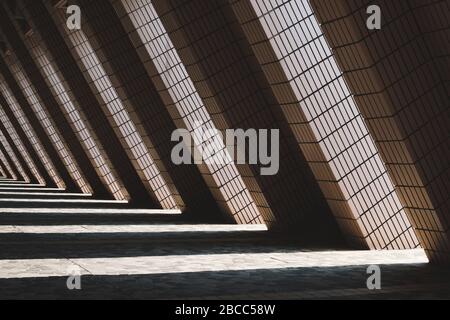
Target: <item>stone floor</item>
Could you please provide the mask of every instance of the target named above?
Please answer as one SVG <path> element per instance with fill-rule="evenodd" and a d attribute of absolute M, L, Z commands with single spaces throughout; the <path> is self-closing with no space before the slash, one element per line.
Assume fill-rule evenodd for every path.
<path fill-rule="evenodd" d="M 53 204 L 54 194 L 65 194 L 60 190 L 51 190 L 50 203 L 40 186 L 28 186 L 25 192 L 20 185 L 9 186 L 7 182 L 0 182 L 0 195 L 0 241 L 0 299 L 189 299 L 409 299 L 450 299 L 450 269 L 428 265 L 423 250 L 373 252 L 367 251 L 354 251 L 344 248 L 306 248 L 289 239 L 274 236 L 261 225 L 250 226 L 190 224 L 176 211 L 137 210 L 102 202 L 89 202 L 89 198 L 75 195 L 65 196 L 71 202 L 58 209 Z M 378 265 L 381 269 L 381 290 L 367 290 L 368 265 Z M 68 276 L 80 274 L 81 290 L 68 290 L 67 285 Z M 15 199 L 27 199 L 19 205 L 6 199 L 9 194 L 24 192 L 23 198 L 15 194 Z M 83 200 L 79 209 L 76 200 Z"/>

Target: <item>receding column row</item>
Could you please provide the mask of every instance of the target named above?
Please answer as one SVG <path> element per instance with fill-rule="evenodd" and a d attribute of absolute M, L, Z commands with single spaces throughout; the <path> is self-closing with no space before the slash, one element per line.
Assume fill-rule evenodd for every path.
<path fill-rule="evenodd" d="M 15 171 L 11 166 L 12 164 L 11 160 L 8 156 L 4 149 L 3 145 L 0 145 L 0 159 L 2 163 L 3 167 L 2 169 L 5 173 L 5 176 L 10 179 L 17 180 L 18 178 Z"/>
<path fill-rule="evenodd" d="M 32 27 L 33 33 L 27 36 L 25 40 L 47 83 L 57 101 L 61 111 L 64 115 L 72 130 L 81 144 L 81 146 L 88 159 L 85 163 L 89 163 L 83 172 L 89 181 L 95 196 L 108 198 L 111 197 L 117 200 L 123 200 L 123 196 L 120 192 L 120 187 L 111 169 L 110 163 L 106 160 L 92 135 L 92 130 L 83 113 L 77 106 L 77 102 L 73 97 L 67 87 L 67 83 L 46 46 L 38 29 L 33 23 L 33 19 L 27 19 Z M 22 11 L 26 16 L 27 10 L 22 7 Z M 88 168 L 94 169 L 90 172 Z"/>
<path fill-rule="evenodd" d="M 42 10 L 30 17 L 28 10 L 30 6 L 27 4 L 19 3 L 23 14 L 26 15 L 33 31 L 25 40 L 32 53 L 51 92 L 58 104 L 57 108 L 65 117 L 67 122 L 79 141 L 88 159 L 83 166 L 91 166 L 93 170 L 87 174 L 94 192 L 94 196 L 112 198 L 118 200 L 136 200 L 131 198 L 122 179 L 128 168 L 125 161 L 121 161 L 123 154 L 121 148 L 117 148 L 118 143 L 114 133 L 104 122 L 94 96 L 90 90 L 64 42 L 55 27 L 51 18 L 42 3 L 34 1 L 33 4 L 38 4 Z M 154 203 L 149 203 L 147 207 L 152 207 Z"/>
<path fill-rule="evenodd" d="M 176 205 L 170 193 L 165 191 L 165 183 L 161 181 L 157 171 L 142 138 L 136 130 L 136 127 L 118 95 L 116 90 L 111 81 L 110 77 L 106 72 L 99 60 L 97 54 L 92 47 L 91 42 L 87 37 L 84 30 L 71 31 L 67 29 L 64 9 L 51 7 L 52 16 L 60 31 L 63 35 L 77 63 L 82 70 L 83 74 L 91 89 L 94 92 L 98 102 L 110 125 L 119 139 L 121 148 L 126 152 L 126 154 L 131 167 L 126 176 L 135 179 L 134 185 L 130 186 L 136 195 L 135 199 L 141 201 L 161 205 L 167 209 L 174 208 Z"/>
<path fill-rule="evenodd" d="M 9 160 L 15 175 L 16 179 L 27 182 L 31 181 L 30 180 L 28 176 L 25 172 L 16 154 L 11 145 L 7 139 L 2 128 L 0 127 L 0 143 L 7 159 Z"/>
<path fill-rule="evenodd" d="M 277 2 L 249 0 L 171 0 L 49 1 L 21 0 L 0 4 L 2 45 L 0 64 L 0 150 L 1 176 L 90 193 L 97 197 L 129 200 L 132 206 L 172 209 L 178 208 L 193 218 L 244 223 L 266 223 L 271 230 L 290 231 L 304 239 L 337 243 L 340 239 L 339 227 L 347 241 L 357 247 L 375 249 L 408 249 L 423 245 L 433 260 L 446 260 L 450 251 L 449 228 L 446 216 L 449 204 L 449 90 L 448 2 L 428 0 L 406 4 L 379 0 L 384 22 L 382 30 L 370 32 L 366 25 L 368 0 L 339 0 L 335 1 L 297 0 Z M 252 130 L 274 132 L 268 144 L 278 142 L 276 172 L 264 175 L 267 164 L 260 161 L 237 164 L 229 147 L 238 141 L 223 141 L 228 129 L 241 129 L 246 135 L 243 142 L 250 151 L 261 148 L 261 142 L 250 144 Z M 190 164 L 177 164 L 172 153 L 180 142 L 173 139 L 179 128 L 187 131 L 192 144 L 188 157 Z M 82 15 L 81 29 L 68 29 L 66 8 L 72 4 L 80 6 Z"/>
<path fill-rule="evenodd" d="M 48 155 L 36 133 L 32 127 L 28 119 L 25 115 L 20 105 L 2 74 L 8 72 L 3 62 L 0 61 L 0 88 L 1 98 L 5 101 L 2 104 L 2 109 L 10 121 L 15 129 L 20 134 L 20 138 L 26 149 L 29 152 L 33 154 L 33 159 L 38 165 L 46 185 L 52 187 L 65 188 L 65 184 L 58 175 Z"/>
<path fill-rule="evenodd" d="M 10 174 L 10 173 L 5 165 L 4 160 L 2 155 L 0 155 L 0 174 L 2 179 L 10 179 L 12 178 Z"/>
<path fill-rule="evenodd" d="M 18 156 L 18 160 L 24 169 L 25 172 L 29 179 L 28 182 L 38 184 L 43 184 L 44 186 L 45 182 L 38 170 L 35 163 L 26 149 L 13 125 L 2 108 L 0 108 L 0 128 L 3 132 L 6 138 L 12 147 L 14 151 Z M 0 105 L 6 105 L 6 100 L 5 102 L 3 98 L 0 94 Z"/>
<path fill-rule="evenodd" d="M 80 145 L 78 141 L 71 130 L 68 130 L 68 125 L 61 113 L 40 72 L 24 41 L 24 34 L 28 34 L 33 31 L 23 21 L 21 26 L 15 19 L 14 14 L 19 14 L 19 12 L 13 12 L 16 8 L 9 8 L 5 3 L 0 11 L 2 14 L 2 28 L 6 36 L 10 49 L 9 55 L 5 59 L 7 62 L 14 80 L 18 83 L 31 109 L 28 111 L 34 113 L 41 127 L 49 139 L 59 158 L 67 171 L 62 174 L 69 174 L 65 178 L 66 187 L 70 190 L 81 191 L 85 193 L 92 193 L 92 189 L 82 173 L 87 168 L 91 166 L 81 166 L 80 163 L 85 163 L 87 158 L 84 153 L 80 151 Z"/>
<path fill-rule="evenodd" d="M 89 36 L 92 45 L 97 54 L 102 65 L 110 76 L 113 83 L 122 90 L 116 91 L 127 110 L 154 163 L 154 171 L 157 169 L 160 186 L 156 192 L 169 193 L 176 202 L 177 207 L 197 218 L 214 219 L 220 219 L 220 211 L 195 166 L 176 166 L 171 158 L 172 149 L 174 145 L 170 138 L 176 127 L 156 90 L 124 28 L 112 5 L 107 2 L 78 1 L 86 15 L 84 30 Z"/>
<path fill-rule="evenodd" d="M 12 154 L 10 149 L 6 147 L 3 143 L 4 142 L 1 132 L 0 135 L 0 155 L 2 160 L 5 165 L 6 169 L 9 173 L 9 175 L 12 179 L 17 180 L 21 180 L 21 177 L 18 168 L 15 164 L 14 159 L 14 155 Z"/>

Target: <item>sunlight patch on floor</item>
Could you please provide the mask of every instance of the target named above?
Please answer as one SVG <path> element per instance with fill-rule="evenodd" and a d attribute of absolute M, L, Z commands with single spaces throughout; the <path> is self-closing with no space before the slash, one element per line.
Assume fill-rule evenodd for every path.
<path fill-rule="evenodd" d="M 426 264 L 428 260 L 423 250 L 404 250 L 402 251 L 339 251 L 311 252 L 293 251 L 265 253 L 202 254 L 133 257 L 107 258 L 52 259 L 6 260 L 0 260 L 0 278 L 20 278 L 62 276 L 68 276 L 72 274 L 75 267 L 83 275 L 139 275 L 229 271 L 255 270 L 264 269 L 308 268 L 319 268 L 370 265 L 421 264 Z"/>
<path fill-rule="evenodd" d="M 264 225 L 212 225 L 204 224 L 192 225 L 188 224 L 176 225 L 165 224 L 163 225 L 69 225 L 47 226 L 0 226 L 0 234 L 9 233 L 42 234 L 63 234 L 67 233 L 71 234 L 84 233 L 177 233 L 200 232 L 244 232 L 267 231 L 267 227 Z"/>

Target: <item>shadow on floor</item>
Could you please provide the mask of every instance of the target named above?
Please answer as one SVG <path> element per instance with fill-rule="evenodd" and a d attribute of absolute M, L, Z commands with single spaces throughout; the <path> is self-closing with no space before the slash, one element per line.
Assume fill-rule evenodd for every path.
<path fill-rule="evenodd" d="M 101 214 L 97 213 L 85 213 L 81 214 L 46 212 L 8 213 L 0 213 L 0 225 L 34 226 L 61 225 L 110 225 L 125 224 L 123 225 L 136 224 L 163 223 L 187 223 L 186 219 L 183 215 L 161 214 L 143 214 L 135 213 L 131 210 L 125 214 L 113 214 L 105 213 Z"/>
<path fill-rule="evenodd" d="M 291 238 L 272 238 L 263 231 L 251 232 L 190 232 L 142 233 L 120 234 L 116 233 L 98 234 L 43 234 L 39 235 L 33 234 L 0 234 L 0 259 L 34 259 L 57 258 L 95 258 L 155 256 L 197 254 L 261 253 L 309 251 L 302 245 L 294 243 Z M 319 247 L 309 248 L 315 252 L 324 251 L 329 251 L 330 247 Z M 347 249 L 343 247 L 332 249 L 334 250 Z"/>
<path fill-rule="evenodd" d="M 440 299 L 450 298 L 450 270 L 431 266 L 426 264 L 415 264 L 413 265 L 382 265 L 382 290 L 374 292 L 368 290 L 366 286 L 367 277 L 366 266 L 357 266 L 322 268 L 296 268 L 264 270 L 181 273 L 171 274 L 103 276 L 85 276 L 81 277 L 82 291 L 69 291 L 66 286 L 67 277 L 20 279 L 0 279 L 0 299 L 182 299 L 337 299 L 341 298 L 350 299 L 417 299 L 421 298 Z"/>

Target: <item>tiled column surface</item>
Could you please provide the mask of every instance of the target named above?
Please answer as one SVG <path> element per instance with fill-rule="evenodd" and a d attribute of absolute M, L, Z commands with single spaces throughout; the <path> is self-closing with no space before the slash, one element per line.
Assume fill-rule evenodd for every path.
<path fill-rule="evenodd" d="M 31 155 L 34 162 L 36 163 L 40 173 L 44 180 L 46 186 L 53 187 L 65 188 L 65 185 L 57 173 L 52 162 L 51 162 L 48 154 L 44 148 L 34 129 L 25 114 L 17 98 L 21 101 L 24 106 L 28 103 L 20 92 L 20 90 L 15 82 L 10 82 L 18 96 L 16 97 L 8 84 L 2 74 L 9 74 L 9 71 L 0 59 L 0 92 L 6 103 L 3 103 L 3 110 L 11 123 L 20 136 L 20 138 L 26 149 Z"/>
<path fill-rule="evenodd" d="M 21 175 L 20 170 L 15 160 L 15 155 L 12 151 L 9 144 L 6 144 L 6 140 L 1 130 L 0 131 L 0 150 L 2 154 L 2 156 L 5 161 L 5 163 L 8 163 L 8 171 L 10 171 L 13 179 L 18 180 L 22 180 L 22 176 Z"/>
<path fill-rule="evenodd" d="M 295 228 L 301 236 L 311 232 L 319 238 L 322 231 L 335 227 L 328 208 L 309 168 L 300 152 L 280 110 L 273 107 L 276 102 L 258 63 L 249 46 L 228 1 L 153 1 L 155 7 L 200 95 L 216 126 L 220 129 L 280 129 L 280 169 L 277 174 L 270 176 L 260 176 L 261 165 L 238 165 L 239 170 L 251 192 L 254 199 L 266 222 L 273 228 Z"/>
<path fill-rule="evenodd" d="M 148 190 L 154 194 L 163 208 L 169 209 L 177 207 L 184 208 L 184 204 L 167 171 L 159 160 L 159 155 L 154 152 L 153 144 L 144 127 L 141 118 L 136 112 L 136 97 L 129 95 L 129 88 L 134 87 L 140 80 L 133 71 L 133 67 L 143 69 L 142 66 L 135 67 L 132 61 L 128 62 L 128 54 L 120 56 L 120 51 L 124 49 L 120 40 L 126 38 L 125 32 L 120 33 L 120 21 L 116 19 L 114 24 L 115 13 L 107 2 L 78 1 L 85 18 L 82 29 L 92 48 L 95 53 L 99 63 L 107 74 L 112 85 L 111 92 L 118 99 L 117 106 L 120 110 L 120 117 L 124 118 L 124 124 L 119 123 L 118 116 L 112 116 L 112 122 L 117 131 L 121 131 L 123 136 L 123 144 L 130 157 L 137 164 L 136 169 L 144 183 L 148 186 Z M 139 107 L 148 109 L 148 100 L 142 100 L 146 104 Z M 123 126 L 128 126 L 127 134 L 123 134 Z M 117 65 L 121 63 L 125 65 L 125 69 Z"/>
<path fill-rule="evenodd" d="M 61 33 L 64 37 L 85 78 L 91 89 L 95 94 L 102 109 L 120 142 L 120 145 L 126 153 L 133 168 L 132 171 L 141 188 L 134 188 L 142 195 L 136 199 L 146 202 L 149 201 L 153 202 L 155 206 L 171 209 L 176 207 L 176 203 L 162 178 L 161 177 L 138 131 L 116 90 L 117 84 L 113 84 L 110 77 L 106 72 L 101 63 L 93 47 L 89 38 L 84 29 L 76 30 L 69 30 L 66 25 L 65 9 L 62 7 L 55 8 L 49 5 L 48 7 Z"/>
<path fill-rule="evenodd" d="M 40 37 L 40 45 L 48 60 L 48 64 L 45 70 L 52 75 L 51 69 L 55 71 L 52 77 L 47 78 L 54 83 L 60 81 L 60 85 L 51 86 L 58 98 L 59 103 L 64 101 L 63 109 L 69 121 L 93 160 L 96 170 L 116 200 L 125 200 L 129 197 L 128 192 L 121 178 L 129 167 L 124 159 L 124 153 L 121 148 L 117 148 L 118 142 L 89 88 L 76 64 L 55 27 L 53 21 L 41 3 L 33 1 L 25 4 L 26 12 L 31 14 L 30 20 L 35 30 L 35 37 Z M 41 9 L 36 11 L 34 5 Z"/>
<path fill-rule="evenodd" d="M 339 1 L 327 2 L 314 0 L 312 3 L 330 44 L 333 48 L 358 105 L 375 140 L 402 202 L 420 240 L 432 261 L 450 261 L 449 220 L 450 198 L 450 120 L 448 71 L 450 4 L 446 1 Z M 380 5 L 382 16 L 382 30 L 370 31 L 366 26 L 368 4 Z"/>
<path fill-rule="evenodd" d="M 17 175 L 16 173 L 17 178 L 21 180 L 22 181 L 30 182 L 30 179 L 22 165 L 22 161 L 18 159 L 20 158 L 20 156 L 13 147 L 13 145 L 8 141 L 7 136 L 8 135 L 3 125 L 0 122 L 0 142 L 4 147 L 5 150 L 9 155 L 12 161 L 12 163 L 16 169 Z"/>
<path fill-rule="evenodd" d="M 107 1 L 100 2 L 84 1 L 79 1 L 82 11 L 86 13 L 83 25 L 83 30 L 90 35 L 91 43 L 106 71 L 110 76 L 112 82 L 116 84 L 117 92 L 150 153 L 155 164 L 177 204 L 178 207 L 196 217 L 208 219 L 220 218 L 220 211 L 199 172 L 195 166 L 176 166 L 171 159 L 171 151 L 175 144 L 170 138 L 176 127 L 149 76 L 122 24 L 112 5 Z"/>
<path fill-rule="evenodd" d="M 38 95 L 38 91 L 31 81 L 22 65 L 15 54 L 11 52 L 4 59 L 10 70 L 12 77 L 9 81 L 15 81 L 20 88 L 21 92 L 26 100 L 29 108 L 24 108 L 25 112 L 33 125 L 33 117 L 37 122 L 35 129 L 36 133 L 42 129 L 45 136 L 38 135 L 43 142 L 47 139 L 51 146 L 47 148 L 50 155 L 54 150 L 56 159 L 52 156 L 51 158 L 55 166 L 67 189 L 77 191 L 90 192 L 84 188 L 86 185 L 79 172 L 73 158 L 67 149 L 52 121 L 44 108 L 43 102 Z"/>
<path fill-rule="evenodd" d="M 11 179 L 17 180 L 17 177 L 15 173 L 15 172 L 11 166 L 10 160 L 8 160 L 8 158 L 5 152 L 4 151 L 3 145 L 0 145 L 0 159 L 4 167 L 7 174 L 6 176 Z"/>
<path fill-rule="evenodd" d="M 418 247 L 418 240 L 397 196 L 392 183 L 346 83 L 316 19 L 308 0 L 292 0 L 281 3 L 268 1 L 263 2 L 252 0 L 230 0 L 238 18 L 273 90 L 279 104 L 333 212 L 343 232 L 350 242 L 360 247 L 374 249 L 402 249 Z"/>
<path fill-rule="evenodd" d="M 72 92 L 80 102 L 79 104 L 88 118 L 93 128 L 98 129 L 96 133 L 110 159 L 132 202 L 137 206 L 152 207 L 156 208 L 161 207 L 158 200 L 149 190 L 149 185 L 142 180 L 136 169 L 140 165 L 130 157 L 130 150 L 124 150 L 125 135 L 129 143 L 134 137 L 130 132 L 130 125 L 126 118 L 119 118 L 122 114 L 119 100 L 113 95 L 114 89 L 109 85 L 111 84 L 103 69 L 98 65 L 89 42 L 79 38 L 77 31 L 73 34 L 66 27 L 63 8 L 54 8 L 48 1 L 46 10 L 46 18 L 51 20 L 44 23 L 57 34 L 48 40 L 47 47 L 54 57 L 59 57 L 55 62 L 59 62 L 61 71 L 72 88 Z M 74 39 L 81 41 L 74 45 Z M 83 49 L 90 50 L 80 54 Z M 115 120 L 120 121 L 118 126 Z M 143 152 L 140 148 L 137 152 Z M 55 43 L 50 46 L 50 42 Z"/>
<path fill-rule="evenodd" d="M 28 36 L 26 40 L 29 45 L 30 51 L 34 58 L 45 80 L 57 102 L 62 113 L 65 117 L 70 127 L 75 133 L 77 138 L 80 142 L 88 161 L 92 166 L 86 166 L 84 173 L 94 192 L 95 196 L 103 198 L 108 195 L 122 201 L 123 197 L 120 193 L 120 188 L 108 164 L 104 158 L 95 141 L 92 134 L 92 130 L 87 123 L 84 115 L 80 110 L 77 103 L 68 89 L 68 85 L 55 62 L 53 57 L 49 52 L 45 44 L 37 27 L 31 23 L 31 19 L 27 17 L 33 28 L 33 35 Z M 24 14 L 26 10 L 21 10 Z M 90 168 L 94 169 L 91 172 Z"/>
<path fill-rule="evenodd" d="M 86 177 L 86 173 L 91 173 L 93 169 L 81 147 L 80 143 L 71 129 L 47 85 L 34 60 L 29 50 L 24 43 L 24 33 L 30 34 L 30 30 L 27 23 L 25 27 L 23 22 L 19 25 L 13 16 L 21 13 L 16 9 L 17 5 L 14 6 L 15 14 L 5 3 L 0 10 L 2 14 L 2 26 L 12 52 L 8 60 L 11 64 L 9 67 L 16 81 L 17 81 L 29 103 L 65 166 L 74 184 L 75 190 L 80 190 L 84 193 L 92 193 L 92 189 Z"/>
<path fill-rule="evenodd" d="M 422 0 L 420 1 L 416 0 L 411 2 L 410 6 L 412 10 L 411 13 L 414 18 L 414 22 L 419 30 L 428 51 L 432 57 L 440 77 L 447 89 L 446 90 L 448 93 L 448 83 L 450 80 L 450 21 L 449 17 L 450 11 L 450 2 L 443 0 Z"/>
<path fill-rule="evenodd" d="M 149 0 L 142 1 L 128 0 L 114 2 L 115 7 L 142 61 L 170 115 L 178 128 L 185 128 L 191 133 L 194 148 L 201 152 L 202 147 L 206 147 L 207 142 L 205 136 L 200 133 L 201 129 L 210 130 L 216 130 L 212 120 L 196 90 L 169 37 Z M 223 213 L 232 218 L 237 222 L 242 224 L 262 222 L 261 216 L 234 163 L 230 160 L 218 163 L 207 161 L 197 165 L 201 175 Z M 211 151 L 211 160 L 217 153 L 227 153 L 223 142 L 218 140 L 216 134 L 212 134 L 210 138 L 218 142 L 215 149 Z"/>
<path fill-rule="evenodd" d="M 8 172 L 7 168 L 4 163 L 2 158 L 1 157 L 0 155 L 0 174 L 2 178 L 6 178 L 11 179 L 12 177 L 10 175 L 9 170 Z"/>
<path fill-rule="evenodd" d="M 18 156 L 21 163 L 26 173 L 30 179 L 29 182 L 34 183 L 45 184 L 45 180 L 44 180 L 39 172 L 35 163 L 27 150 L 21 140 L 17 131 L 13 126 L 11 122 L 5 113 L 4 109 L 7 103 L 4 100 L 2 95 L 0 93 L 0 123 L 0 129 L 4 130 L 6 137 L 15 151 Z"/>
<path fill-rule="evenodd" d="M 5 172 L 7 172 L 6 168 L 3 163 L 1 158 L 0 161 L 0 176 L 3 178 L 9 178 L 8 174 Z"/>

